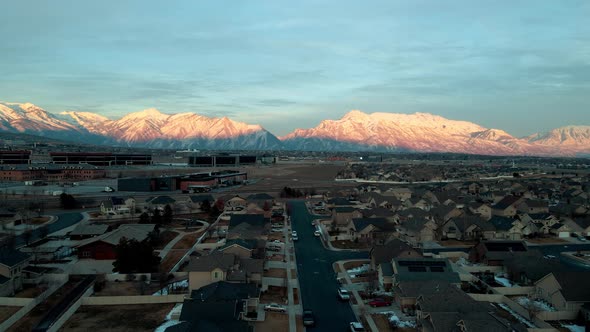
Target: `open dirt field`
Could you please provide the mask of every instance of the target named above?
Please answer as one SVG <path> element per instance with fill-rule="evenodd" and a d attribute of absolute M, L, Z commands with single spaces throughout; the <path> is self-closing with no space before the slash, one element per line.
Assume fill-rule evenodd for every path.
<path fill-rule="evenodd" d="M 117 282 L 106 282 L 104 288 L 100 292 L 96 292 L 93 296 L 125 296 L 146 295 L 150 295 L 159 290 L 159 284 L 153 282 L 149 284 L 139 281 L 121 281 Z"/>
<path fill-rule="evenodd" d="M 135 305 L 113 306 L 82 306 L 63 326 L 59 331 L 77 331 L 81 332 L 90 331 L 154 331 L 156 327 L 162 324 L 169 311 L 174 307 L 174 304 L 154 304 L 152 305 Z"/>
<path fill-rule="evenodd" d="M 262 191 L 271 193 L 275 192 L 278 194 L 284 187 L 303 188 L 314 188 L 317 190 L 333 190 L 336 184 L 334 180 L 337 174 L 344 167 L 338 165 L 317 163 L 293 164 L 279 164 L 272 166 L 265 166 L 249 167 L 242 169 L 248 173 L 248 178 L 252 180 L 258 180 L 257 182 L 231 190 L 238 192 L 260 192 Z M 338 186 L 354 186 L 354 184 L 337 183 Z"/>

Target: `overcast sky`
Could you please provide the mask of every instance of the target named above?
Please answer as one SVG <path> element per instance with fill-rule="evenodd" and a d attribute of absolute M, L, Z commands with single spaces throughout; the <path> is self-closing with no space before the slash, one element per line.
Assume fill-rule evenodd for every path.
<path fill-rule="evenodd" d="M 154 107 L 165 113 L 192 112 L 210 116 L 228 116 L 236 120 L 260 124 L 279 136 L 296 129 L 315 126 L 323 119 L 337 119 L 349 111 L 410 113 L 427 112 L 453 119 L 473 121 L 486 127 L 503 129 L 514 135 L 521 136 L 568 124 L 590 124 L 590 1 L 514 1 L 406 1 L 238 1 L 37 1 L 4 1 L 0 23 L 0 101 L 31 102 L 53 113 L 70 110 L 95 112 L 113 118 L 132 112 Z"/>

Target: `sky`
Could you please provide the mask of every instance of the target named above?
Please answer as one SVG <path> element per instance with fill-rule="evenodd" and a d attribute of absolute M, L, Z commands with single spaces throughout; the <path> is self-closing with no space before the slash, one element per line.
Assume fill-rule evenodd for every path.
<path fill-rule="evenodd" d="M 12 102 L 31 102 L 53 113 L 69 110 L 93 112 L 113 118 L 132 112 L 154 107 L 165 113 L 193 112 L 209 116 L 227 116 L 235 120 L 259 124 L 279 136 L 296 129 L 316 126 L 322 119 L 337 119 L 349 111 L 406 113 L 427 112 L 452 119 L 472 121 L 489 128 L 499 128 L 519 137 L 565 125 L 590 125 L 590 1 L 517 1 L 440 1 L 402 0 L 366 1 L 119 1 L 44 1 L 3 1 L 0 23 L 0 100 Z"/>

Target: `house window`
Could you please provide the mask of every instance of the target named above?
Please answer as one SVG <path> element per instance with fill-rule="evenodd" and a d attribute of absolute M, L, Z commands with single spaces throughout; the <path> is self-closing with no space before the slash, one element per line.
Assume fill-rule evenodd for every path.
<path fill-rule="evenodd" d="M 88 251 L 83 251 L 82 253 L 82 257 L 90 257 L 90 252 Z"/>
<path fill-rule="evenodd" d="M 217 279 L 218 277 L 218 272 L 214 272 L 214 278 Z"/>

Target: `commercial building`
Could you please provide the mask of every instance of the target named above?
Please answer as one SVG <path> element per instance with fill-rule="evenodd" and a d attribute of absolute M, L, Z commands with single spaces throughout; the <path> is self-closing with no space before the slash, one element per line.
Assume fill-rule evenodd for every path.
<path fill-rule="evenodd" d="M 7 166 L 9 165 L 0 166 L 0 181 L 26 181 L 39 180 L 51 182 L 58 182 L 66 180 L 87 180 L 91 179 L 104 178 L 106 174 L 104 169 L 89 165 L 64 165 L 41 164 L 37 165 L 17 165 Z"/>
<path fill-rule="evenodd" d="M 25 150 L 0 150 L 0 164 L 31 164 L 31 151 Z"/>
<path fill-rule="evenodd" d="M 267 164 L 276 163 L 276 157 L 267 155 L 258 156 L 254 155 L 235 155 L 223 154 L 221 155 L 193 156 L 188 156 L 188 165 L 195 167 L 221 167 L 240 166 L 253 165 L 257 163 L 262 163 Z"/>
<path fill-rule="evenodd" d="M 153 162 L 151 154 L 128 154 L 106 153 L 67 152 L 50 152 L 50 156 L 53 164 L 88 164 L 96 166 L 113 166 L 136 165 L 152 165 Z"/>
<path fill-rule="evenodd" d="M 221 170 L 223 171 L 199 173 L 181 176 L 154 177 L 138 178 L 126 178 L 118 179 L 118 191 L 144 192 L 159 191 L 173 191 L 177 190 L 197 192 L 202 192 L 207 191 L 212 188 L 228 186 L 240 184 L 247 180 L 247 173 L 238 171 L 228 170 Z"/>

